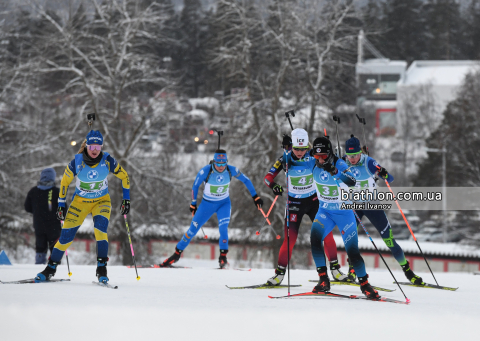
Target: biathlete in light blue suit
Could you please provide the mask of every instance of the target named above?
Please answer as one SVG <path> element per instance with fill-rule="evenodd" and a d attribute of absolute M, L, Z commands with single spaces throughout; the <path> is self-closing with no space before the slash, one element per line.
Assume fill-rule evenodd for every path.
<path fill-rule="evenodd" d="M 221 269 L 228 265 L 226 256 L 228 252 L 228 226 L 230 221 L 231 211 L 231 203 L 229 195 L 229 188 L 232 177 L 244 183 L 252 196 L 255 205 L 259 210 L 263 205 L 263 200 L 258 196 L 252 183 L 248 177 L 240 172 L 236 167 L 227 164 L 227 154 L 225 150 L 217 149 L 214 155 L 214 159 L 212 163 L 202 168 L 197 175 L 192 190 L 192 200 L 190 207 L 193 217 L 190 227 L 176 246 L 175 253 L 160 265 L 162 267 L 168 267 L 179 260 L 182 252 L 186 249 L 192 239 L 213 214 L 216 213 L 219 224 L 219 229 L 220 235 L 219 242 L 220 252 L 219 263 Z M 197 196 L 199 187 L 203 182 L 205 185 L 203 197 L 197 211 Z"/>
<path fill-rule="evenodd" d="M 369 284 L 364 261 L 360 254 L 358 246 L 358 238 L 354 213 L 350 210 L 344 210 L 340 209 L 342 202 L 339 191 L 341 187 L 348 191 L 348 186 L 354 186 L 356 181 L 345 162 L 333 154 L 332 144 L 327 137 L 320 137 L 314 140 L 312 151 L 313 160 L 308 162 L 313 171 L 313 176 L 319 202 L 319 208 L 311 228 L 311 247 L 313 256 L 319 276 L 319 281 L 312 291 L 316 293 L 330 291 L 330 282 L 327 272 L 326 262 L 322 243 L 325 238 L 337 225 L 341 233 L 347 254 L 359 278 L 362 293 L 371 298 L 379 298 L 378 292 Z"/>
<path fill-rule="evenodd" d="M 346 155 L 344 159 L 356 180 L 355 190 L 361 190 L 372 191 L 376 189 L 375 179 L 376 175 L 386 180 L 390 183 L 394 181 L 394 177 L 384 168 L 379 165 L 376 160 L 367 155 L 362 153 L 360 146 L 360 141 L 352 134 L 350 139 L 346 141 Z M 391 226 L 384 211 L 382 210 L 356 210 L 359 220 L 365 215 L 378 231 L 387 246 L 391 251 L 394 257 L 402 268 L 407 279 L 414 284 L 419 285 L 424 285 L 423 279 L 414 273 L 411 268 L 409 263 L 405 257 L 403 250 L 394 238 Z M 357 224 L 361 224 L 357 218 Z M 353 273 L 350 270 L 350 275 Z"/>

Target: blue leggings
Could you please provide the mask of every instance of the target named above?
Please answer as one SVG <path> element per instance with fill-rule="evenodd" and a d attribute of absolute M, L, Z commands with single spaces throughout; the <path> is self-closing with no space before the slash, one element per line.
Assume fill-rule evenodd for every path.
<path fill-rule="evenodd" d="M 352 265 L 353 266 L 358 277 L 362 277 L 366 276 L 366 271 L 364 261 L 360 254 L 358 246 L 358 237 L 354 213 L 350 210 L 327 210 L 320 208 L 315 217 L 311 230 L 311 243 L 312 255 L 317 268 L 319 267 L 326 266 L 326 262 L 322 242 L 327 235 L 332 231 L 335 226 L 338 226 L 344 242 L 346 251 Z"/>
<path fill-rule="evenodd" d="M 390 249 L 394 257 L 400 265 L 405 265 L 407 261 L 405 257 L 404 253 L 402 249 L 397 243 L 393 237 L 393 232 L 389 222 L 384 211 L 378 210 L 356 210 L 357 215 L 361 220 L 363 216 L 366 216 L 374 226 L 380 234 L 383 239 L 385 243 Z M 358 218 L 356 219 L 357 227 L 359 224 Z"/>
<path fill-rule="evenodd" d="M 220 238 L 219 239 L 219 245 L 220 249 L 228 250 L 228 226 L 230 221 L 231 211 L 231 202 L 229 198 L 217 202 L 214 202 L 203 199 L 199 206 L 197 211 L 193 218 L 189 229 L 182 237 L 182 238 L 177 245 L 178 250 L 184 250 L 189 244 L 192 238 L 196 235 L 199 230 L 210 218 L 216 212 L 219 225 Z"/>

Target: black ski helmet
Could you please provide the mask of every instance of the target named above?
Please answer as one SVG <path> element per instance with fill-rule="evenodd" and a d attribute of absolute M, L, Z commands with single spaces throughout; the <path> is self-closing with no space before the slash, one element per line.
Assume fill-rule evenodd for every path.
<path fill-rule="evenodd" d="M 325 163 L 332 163 L 334 155 L 332 145 L 330 140 L 326 137 L 319 137 L 314 140 L 313 145 L 313 155 L 318 154 L 325 153 L 329 156 L 325 159 Z M 322 165 L 317 162 L 316 160 L 317 166 L 321 167 Z"/>

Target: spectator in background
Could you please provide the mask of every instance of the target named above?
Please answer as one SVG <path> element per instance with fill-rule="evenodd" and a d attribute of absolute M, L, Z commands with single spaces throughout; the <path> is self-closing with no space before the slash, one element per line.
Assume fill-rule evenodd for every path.
<path fill-rule="evenodd" d="M 56 171 L 52 168 L 46 168 L 41 173 L 41 177 L 36 186 L 29 191 L 24 205 L 26 211 L 33 214 L 33 221 L 36 239 L 36 251 L 35 264 L 46 264 L 47 260 L 47 250 L 50 249 L 50 255 L 56 242 L 60 238 L 61 228 L 60 222 L 56 217 L 57 205 L 59 194 L 59 188 L 55 186 Z"/>

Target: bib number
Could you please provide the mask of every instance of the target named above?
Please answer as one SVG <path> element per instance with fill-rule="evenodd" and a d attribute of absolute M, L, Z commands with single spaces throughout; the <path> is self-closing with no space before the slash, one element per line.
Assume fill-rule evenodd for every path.
<path fill-rule="evenodd" d="M 228 185 L 223 185 L 225 186 L 211 186 L 210 189 L 211 193 L 214 194 L 222 194 L 226 193 L 227 189 L 228 189 Z"/>
<path fill-rule="evenodd" d="M 324 185 L 322 186 L 318 186 L 320 192 L 323 196 L 332 197 L 338 196 L 338 190 L 337 186 L 328 186 Z"/>
<path fill-rule="evenodd" d="M 95 182 L 89 183 L 81 182 L 80 185 L 80 189 L 83 190 L 91 191 L 100 190 L 103 186 L 103 181 L 99 182 Z"/>

